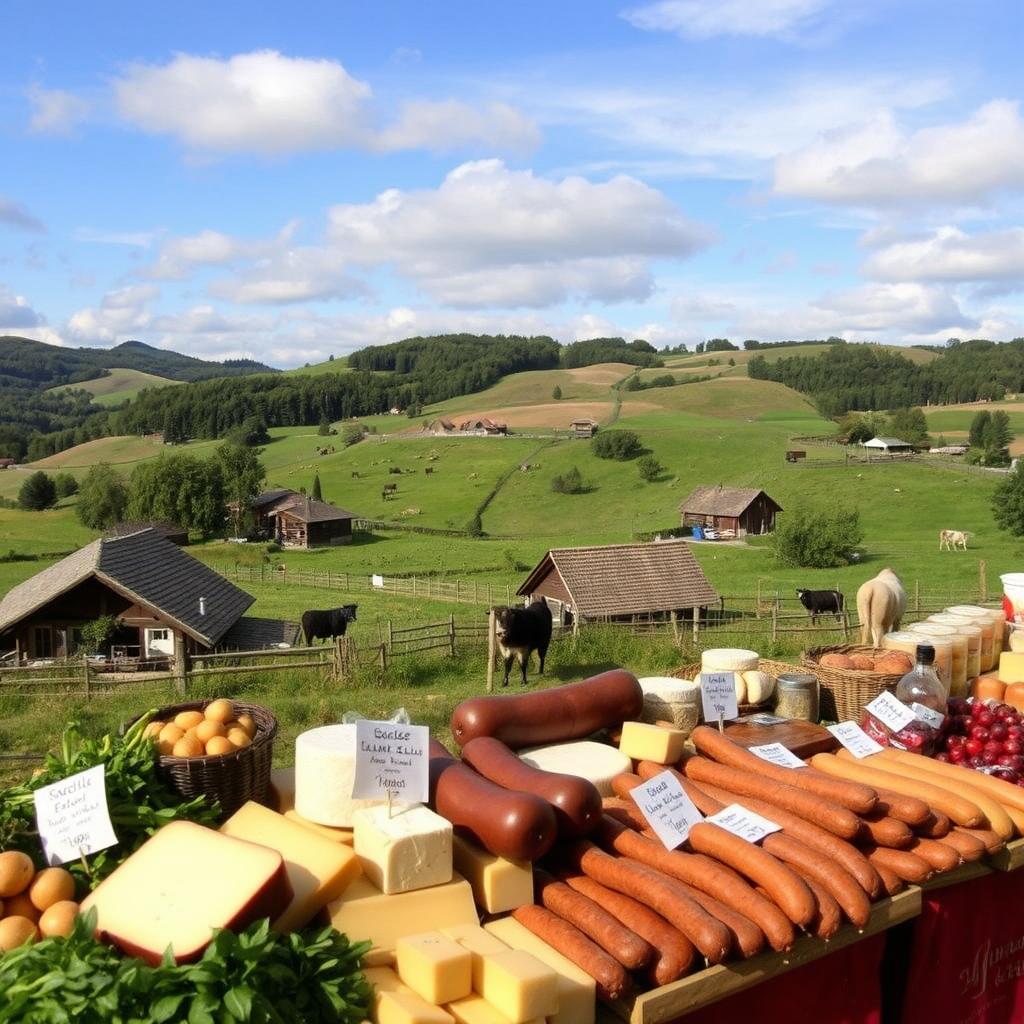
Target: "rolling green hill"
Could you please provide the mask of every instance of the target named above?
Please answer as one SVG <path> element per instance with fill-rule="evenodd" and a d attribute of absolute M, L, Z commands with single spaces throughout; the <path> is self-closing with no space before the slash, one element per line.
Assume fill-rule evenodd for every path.
<path fill-rule="evenodd" d="M 346 357 L 340 357 L 314 364 L 307 364 L 301 367 L 290 369 L 284 372 L 289 375 L 314 376 L 325 374 L 350 372 Z"/>
<path fill-rule="evenodd" d="M 52 393 L 76 388 L 90 392 L 96 405 L 112 406 L 135 398 L 142 388 L 178 385 L 185 382 L 128 368 L 110 368 L 108 375 L 74 384 L 62 385 L 49 389 Z"/>

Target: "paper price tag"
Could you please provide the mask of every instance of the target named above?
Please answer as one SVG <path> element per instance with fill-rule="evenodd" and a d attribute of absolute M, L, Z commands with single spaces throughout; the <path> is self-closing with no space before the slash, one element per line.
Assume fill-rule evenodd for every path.
<path fill-rule="evenodd" d="M 46 861 L 51 866 L 64 864 L 115 845 L 118 841 L 109 816 L 105 786 L 105 765 L 101 764 L 34 791 L 34 800 L 37 826 Z"/>
<path fill-rule="evenodd" d="M 940 712 L 934 710 L 923 705 L 918 702 L 914 702 L 910 707 L 916 718 L 934 729 L 940 729 L 943 724 L 945 716 Z"/>
<path fill-rule="evenodd" d="M 730 804 L 721 811 L 706 820 L 710 823 L 716 824 L 742 839 L 755 844 L 768 835 L 781 830 L 781 826 L 745 808 L 739 804 Z"/>
<path fill-rule="evenodd" d="M 826 727 L 854 757 L 859 759 L 882 751 L 883 747 L 865 733 L 858 724 L 849 721 Z"/>
<path fill-rule="evenodd" d="M 738 717 L 738 709 L 735 688 L 735 672 L 719 672 L 717 673 L 701 673 L 700 678 L 704 718 L 707 723 L 716 723 L 720 718 L 728 721 Z"/>
<path fill-rule="evenodd" d="M 631 795 L 640 810 L 667 849 L 674 849 L 686 840 L 691 827 L 703 820 L 703 816 L 685 793 L 676 777 L 670 770 L 666 770 L 631 791 Z"/>
<path fill-rule="evenodd" d="M 807 765 L 780 742 L 748 747 L 749 751 L 758 757 L 770 763 L 789 768 L 803 768 Z"/>
<path fill-rule="evenodd" d="M 393 799 L 413 803 L 427 801 L 429 793 L 429 728 L 425 726 L 407 725 L 362 719 L 356 721 L 356 762 L 352 796 L 361 799 Z"/>
<path fill-rule="evenodd" d="M 899 732 L 915 719 L 915 714 L 912 710 L 887 691 L 883 691 L 866 706 L 866 710 L 893 732 Z"/>

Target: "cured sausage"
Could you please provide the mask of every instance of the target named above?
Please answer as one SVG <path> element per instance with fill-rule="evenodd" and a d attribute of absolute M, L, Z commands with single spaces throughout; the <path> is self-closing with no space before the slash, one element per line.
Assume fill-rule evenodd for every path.
<path fill-rule="evenodd" d="M 600 996 L 613 1001 L 621 997 L 629 990 L 630 980 L 625 968 L 583 934 L 579 929 L 542 907 L 528 905 L 513 910 L 512 917 L 553 948 L 565 956 L 595 980 Z"/>
<path fill-rule="evenodd" d="M 838 902 L 822 885 L 799 867 L 793 866 L 796 873 L 804 879 L 814 896 L 817 906 L 817 913 L 815 918 L 808 927 L 808 931 L 820 939 L 827 940 L 834 935 L 842 924 L 843 914 Z"/>
<path fill-rule="evenodd" d="M 805 768 L 788 768 L 765 761 L 730 739 L 726 735 L 706 726 L 698 726 L 692 732 L 691 739 L 698 751 L 714 761 L 736 768 L 745 770 L 806 791 L 845 807 L 859 815 L 869 814 L 877 802 L 877 793 L 869 787 L 836 779 Z"/>
<path fill-rule="evenodd" d="M 940 812 L 933 811 L 925 823 L 916 827 L 913 831 L 917 834 L 928 838 L 939 839 L 945 837 L 951 830 L 953 826 L 949 818 Z"/>
<path fill-rule="evenodd" d="M 725 960 L 731 944 L 731 935 L 722 923 L 709 915 L 679 887 L 673 879 L 645 865 L 627 858 L 611 856 L 584 839 L 564 847 L 564 855 L 572 866 L 606 886 L 643 902 L 681 931 L 713 965 Z"/>
<path fill-rule="evenodd" d="M 553 913 L 577 927 L 626 968 L 630 970 L 639 970 L 651 960 L 655 951 L 644 939 L 625 926 L 606 910 L 545 871 L 534 868 L 534 885 L 537 902 Z"/>
<path fill-rule="evenodd" d="M 876 811 L 862 818 L 862 836 L 877 845 L 900 849 L 906 849 L 914 840 L 914 833 L 906 823 L 885 814 L 880 814 Z"/>
<path fill-rule="evenodd" d="M 933 870 L 927 862 L 912 852 L 895 850 L 883 847 L 871 846 L 865 848 L 865 853 L 868 858 L 880 871 L 884 868 L 906 882 L 920 884 L 932 876 Z"/>
<path fill-rule="evenodd" d="M 714 859 L 698 854 L 666 850 L 659 842 L 635 833 L 606 817 L 596 836 L 601 845 L 607 849 L 647 865 L 679 881 L 701 890 L 755 923 L 766 936 L 771 947 L 778 952 L 788 950 L 796 939 L 792 923 L 772 901 L 761 896 L 735 871 Z"/>
<path fill-rule="evenodd" d="M 580 682 L 522 694 L 476 697 L 462 702 L 455 709 L 450 722 L 453 738 L 460 747 L 479 736 L 491 736 L 500 740 L 512 749 L 578 739 L 627 720 L 639 719 L 643 706 L 643 692 L 635 676 L 623 670 L 610 670 Z"/>
<path fill-rule="evenodd" d="M 646 780 L 636 774 L 625 772 L 612 778 L 611 785 L 613 792 L 615 796 L 624 799 L 629 799 L 632 789 Z M 663 771 L 665 766 L 661 766 Z"/>
<path fill-rule="evenodd" d="M 987 853 L 994 854 L 1003 848 L 1005 844 L 1001 838 L 995 833 L 990 830 L 978 829 L 964 829 L 957 826 L 950 834 L 957 833 L 963 836 L 968 836 L 981 842 L 984 846 Z"/>
<path fill-rule="evenodd" d="M 927 862 L 938 873 L 954 870 L 961 862 L 961 857 L 958 850 L 937 840 L 920 837 L 916 837 L 909 851 Z"/>
<path fill-rule="evenodd" d="M 462 759 L 486 779 L 505 788 L 533 794 L 545 800 L 552 806 L 561 837 L 578 838 L 591 832 L 599 822 L 602 813 L 600 792 L 592 782 L 578 776 L 546 771 L 527 764 L 502 742 L 492 737 L 482 736 L 465 743 L 461 753 Z"/>
<path fill-rule="evenodd" d="M 852 811 L 833 802 L 791 786 L 739 769 L 713 762 L 701 757 L 691 757 L 682 764 L 682 772 L 699 784 L 704 782 L 743 796 L 758 798 L 806 819 L 845 839 L 854 839 L 860 830 L 860 821 Z"/>
<path fill-rule="evenodd" d="M 875 809 L 907 824 L 912 828 L 926 827 L 937 814 L 929 805 L 922 800 L 899 793 L 880 786 L 874 786 L 879 795 L 879 803 Z"/>
<path fill-rule="evenodd" d="M 621 922 L 623 926 L 630 929 L 647 941 L 655 951 L 656 955 L 649 968 L 649 974 L 656 985 L 665 985 L 684 975 L 694 961 L 695 953 L 692 943 L 678 930 L 653 911 L 636 900 L 606 887 L 586 876 L 569 874 L 563 878 L 566 884 L 606 910 Z"/>
<path fill-rule="evenodd" d="M 636 804 L 631 798 L 625 799 L 614 797 L 607 797 L 602 800 L 603 814 L 638 832 L 644 832 L 649 831 L 649 824 L 643 817 Z"/>
<path fill-rule="evenodd" d="M 977 836 L 957 828 L 941 839 L 935 841 L 951 847 L 957 851 L 965 863 L 975 862 L 983 858 L 987 851 L 986 844 Z"/>
<path fill-rule="evenodd" d="M 547 853 L 557 838 L 557 825 L 551 805 L 536 795 L 508 790 L 491 782 L 452 757 L 436 739 L 430 740 L 430 806 L 440 815 L 470 835 L 492 853 L 511 859 L 533 861 Z"/>
<path fill-rule="evenodd" d="M 886 894 L 891 897 L 904 890 L 907 884 L 897 875 L 888 868 L 876 862 L 874 866 L 881 877 Z"/>
<path fill-rule="evenodd" d="M 723 923 L 730 932 L 734 949 L 743 959 L 748 959 L 762 951 L 765 945 L 766 937 L 764 933 L 753 921 L 700 890 L 683 882 L 678 882 L 682 889 L 709 914 Z"/>

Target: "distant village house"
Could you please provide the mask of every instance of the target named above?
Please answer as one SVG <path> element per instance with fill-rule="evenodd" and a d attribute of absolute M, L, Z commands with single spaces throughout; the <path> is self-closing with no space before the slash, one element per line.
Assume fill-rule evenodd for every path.
<path fill-rule="evenodd" d="M 719 486 L 704 486 L 696 488 L 680 506 L 681 526 L 711 529 L 737 538 L 749 535 L 759 535 L 770 533 L 774 528 L 776 514 L 782 511 L 782 507 L 762 490 L 756 489 L 730 488 Z"/>
<path fill-rule="evenodd" d="M 598 429 L 598 424 L 595 420 L 587 418 L 580 418 L 570 422 L 569 427 L 574 437 L 584 439 L 593 437 Z"/>
<path fill-rule="evenodd" d="M 274 489 L 258 495 L 252 503 L 256 532 L 284 546 L 310 548 L 347 544 L 352 542 L 352 526 L 355 514 L 344 509 L 288 489 Z"/>

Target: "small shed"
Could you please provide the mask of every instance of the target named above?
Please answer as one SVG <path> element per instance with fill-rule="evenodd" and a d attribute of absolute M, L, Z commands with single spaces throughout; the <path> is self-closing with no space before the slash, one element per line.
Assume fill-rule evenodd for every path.
<path fill-rule="evenodd" d="M 732 533 L 736 537 L 767 534 L 773 530 L 776 515 L 783 508 L 761 489 L 729 488 L 720 486 L 698 486 L 680 506 L 681 526 L 699 526 Z"/>
<path fill-rule="evenodd" d="M 5 458 L 0 458 L 0 469 L 6 469 L 16 464 L 16 459 L 8 457 L 3 457 Z"/>
<path fill-rule="evenodd" d="M 867 441 L 861 443 L 861 446 L 867 449 L 881 452 L 886 454 L 907 453 L 912 453 L 916 450 L 914 445 L 910 443 L 897 438 L 887 437 L 875 437 Z"/>
<path fill-rule="evenodd" d="M 462 422 L 458 428 L 461 433 L 472 433 L 480 435 L 504 435 L 508 433 L 508 424 L 494 421 L 486 417 L 477 417 Z"/>
<path fill-rule="evenodd" d="M 574 437 L 583 439 L 592 438 L 598 429 L 598 424 L 595 420 L 588 418 L 579 418 L 570 422 L 569 427 Z"/>
<path fill-rule="evenodd" d="M 156 520 L 138 521 L 139 522 L 125 521 L 118 522 L 104 533 L 105 537 L 111 538 L 127 536 L 150 528 L 166 539 L 179 546 L 187 546 L 189 542 L 189 535 L 187 529 L 168 521 Z"/>
<path fill-rule="evenodd" d="M 685 541 L 660 542 L 553 549 L 548 551 L 516 592 L 530 603 L 541 596 L 546 599 L 556 621 L 566 625 L 576 622 L 597 621 L 660 620 L 679 617 L 692 617 L 702 609 L 719 602 L 719 597 L 707 579 Z"/>
<path fill-rule="evenodd" d="M 333 505 L 293 491 L 280 489 L 259 495 L 253 502 L 257 530 L 281 545 L 308 548 L 346 544 L 352 542 L 352 525 L 356 514 Z"/>
<path fill-rule="evenodd" d="M 456 431 L 456 425 L 452 420 L 442 417 L 431 422 L 428 426 L 428 430 L 436 434 L 448 434 Z"/>

